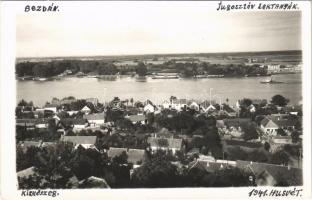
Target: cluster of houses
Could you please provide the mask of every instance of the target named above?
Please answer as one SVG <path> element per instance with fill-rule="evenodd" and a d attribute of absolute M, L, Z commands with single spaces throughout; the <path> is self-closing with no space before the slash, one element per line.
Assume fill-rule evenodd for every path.
<path fill-rule="evenodd" d="M 291 139 L 291 133 L 296 129 L 296 125 L 300 119 L 298 115 L 300 108 L 289 106 L 283 108 L 283 114 L 273 114 L 264 116 L 259 125 L 247 118 L 239 118 L 239 109 L 240 101 L 237 102 L 237 108 L 224 104 L 217 104 L 213 101 L 201 101 L 181 99 L 173 99 L 164 101 L 161 105 L 156 105 L 149 101 L 147 101 L 136 107 L 133 105 L 125 108 L 121 101 L 112 101 L 110 106 L 115 110 L 123 109 L 136 111 L 125 115 L 125 118 L 130 120 L 134 124 L 138 123 L 143 124 L 147 123 L 147 114 L 152 113 L 156 114 L 165 109 L 174 110 L 178 112 L 191 109 L 200 113 L 205 113 L 213 116 L 220 115 L 224 115 L 228 117 L 216 121 L 219 134 L 222 140 L 227 141 L 243 141 L 242 137 L 246 126 L 253 126 L 259 137 L 248 142 L 258 143 L 269 142 L 280 146 L 293 143 Z M 77 100 L 73 98 L 63 99 L 64 100 L 53 99 L 51 103 L 42 108 L 37 108 L 30 106 L 23 106 L 18 109 L 26 113 L 30 112 L 34 113 L 34 118 L 28 118 L 16 119 L 16 127 L 23 127 L 28 130 L 35 129 L 48 129 L 50 122 L 56 125 L 57 131 L 62 133 L 60 141 L 73 143 L 75 148 L 82 147 L 88 149 L 93 149 L 103 153 L 103 151 L 98 150 L 96 146 L 97 140 L 97 136 L 71 136 L 67 135 L 67 130 L 70 129 L 74 131 L 89 130 L 99 130 L 104 133 L 108 133 L 108 128 L 113 128 L 113 123 L 106 121 L 106 109 L 101 112 L 93 112 L 87 105 L 78 111 L 66 111 L 70 115 L 79 112 L 83 113 L 83 116 L 79 118 L 60 118 L 57 113 L 65 111 L 60 108 L 62 104 L 69 104 Z M 290 174 L 299 170 L 300 169 L 276 165 L 271 165 L 263 163 L 252 163 L 248 161 L 237 161 L 217 160 L 210 156 L 206 156 L 195 150 L 195 153 L 199 155 L 197 159 L 190 163 L 187 167 L 190 169 L 198 167 L 210 172 L 231 166 L 249 170 L 253 172 L 257 185 L 275 185 L 278 181 L 278 177 L 276 171 L 284 171 Z M 153 153 L 159 150 L 170 151 L 174 155 L 179 151 L 184 149 L 183 143 L 184 137 L 175 137 L 171 134 L 167 135 L 154 133 L 147 138 L 148 149 L 138 149 L 110 147 L 109 149 L 104 150 L 111 159 L 124 153 L 127 155 L 127 161 L 133 165 L 130 174 L 144 163 L 147 151 Z M 54 142 L 32 141 L 22 141 L 17 144 L 25 150 L 32 145 L 40 148 L 55 144 Z M 256 107 L 268 105 L 266 100 L 252 100 L 252 104 L 248 108 L 251 113 L 256 111 Z M 90 177 L 91 181 L 99 182 L 109 188 L 105 180 L 100 180 L 95 177 Z M 90 98 L 85 100 L 97 107 L 99 101 L 95 98 Z M 40 113 L 49 112 L 53 114 L 48 118 L 43 118 Z M 285 135 L 278 135 L 278 129 L 284 129 Z M 186 152 L 188 156 L 193 155 L 194 148 L 190 152 Z"/>

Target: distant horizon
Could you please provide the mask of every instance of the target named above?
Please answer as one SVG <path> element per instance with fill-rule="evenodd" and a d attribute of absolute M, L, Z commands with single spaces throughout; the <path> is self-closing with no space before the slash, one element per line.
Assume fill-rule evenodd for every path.
<path fill-rule="evenodd" d="M 157 53 L 137 54 L 113 54 L 93 55 L 76 55 L 56 56 L 36 56 L 20 57 L 16 56 L 16 59 L 25 59 L 32 58 L 30 59 L 39 58 L 70 58 L 89 57 L 113 57 L 132 56 L 155 56 L 174 55 L 187 55 L 198 54 L 196 55 L 203 54 L 236 54 L 253 53 L 257 53 L 284 52 L 302 52 L 302 49 L 294 49 L 292 50 L 271 50 L 251 51 L 237 51 L 209 52 L 197 52 L 199 53 L 194 52 L 174 53 Z"/>

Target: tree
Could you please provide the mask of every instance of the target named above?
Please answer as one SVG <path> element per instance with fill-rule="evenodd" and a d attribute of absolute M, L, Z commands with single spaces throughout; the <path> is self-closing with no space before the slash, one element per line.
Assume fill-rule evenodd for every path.
<path fill-rule="evenodd" d="M 128 155 L 127 154 L 124 150 L 120 155 L 113 157 L 112 161 L 116 164 L 127 164 Z"/>
<path fill-rule="evenodd" d="M 234 147 L 228 150 L 228 159 L 231 160 L 246 160 L 248 156 L 247 152 L 243 150 L 243 149 L 238 146 L 239 147 Z"/>
<path fill-rule="evenodd" d="M 119 110 L 116 110 L 108 109 L 106 113 L 106 117 L 105 121 L 112 122 L 117 122 L 119 120 L 123 119 L 123 113 L 124 115 L 123 111 Z"/>
<path fill-rule="evenodd" d="M 131 121 L 129 119 L 121 118 L 123 119 L 118 119 L 116 122 L 116 126 L 120 128 L 122 130 L 131 130 L 133 129 L 133 125 Z"/>
<path fill-rule="evenodd" d="M 249 151 L 247 160 L 257 162 L 266 163 L 269 159 L 267 155 L 262 151 L 258 150 L 254 150 L 250 152 Z"/>
<path fill-rule="evenodd" d="M 139 187 L 156 188 L 160 187 L 164 188 L 169 187 L 175 187 L 182 183 L 178 180 L 178 175 L 176 167 L 168 161 L 161 159 L 157 158 L 153 158 L 152 160 L 145 162 L 142 166 L 138 168 L 133 172 L 131 182 L 133 187 Z"/>
<path fill-rule="evenodd" d="M 287 104 L 289 101 L 289 99 L 287 99 L 281 95 L 278 94 L 278 95 L 273 96 L 271 100 L 271 103 L 277 106 L 283 106 L 287 105 Z"/>
<path fill-rule="evenodd" d="M 72 186 L 70 183 L 70 178 L 74 176 L 71 170 L 70 165 L 70 161 L 73 156 L 73 145 L 69 143 L 57 143 L 55 146 L 51 146 L 43 148 L 39 148 L 35 149 L 30 147 L 27 151 L 25 156 L 24 154 L 25 159 L 28 159 L 31 165 L 34 166 L 36 175 L 28 180 L 20 180 L 19 184 L 20 188 L 25 188 L 36 185 L 36 189 L 41 188 L 49 188 L 54 189 L 67 188 L 71 188 Z"/>
<path fill-rule="evenodd" d="M 246 108 L 250 106 L 252 104 L 252 100 L 245 98 L 241 101 L 240 105 Z"/>
<path fill-rule="evenodd" d="M 271 150 L 270 149 L 270 144 L 267 142 L 265 142 L 264 145 L 264 149 L 267 151 Z"/>
<path fill-rule="evenodd" d="M 278 129 L 277 130 L 277 134 L 282 136 L 286 136 L 286 132 L 281 128 L 280 128 Z"/>
<path fill-rule="evenodd" d="M 157 142 L 158 146 L 163 147 L 168 147 L 169 143 L 168 145 L 168 140 L 164 138 L 161 138 L 157 140 Z"/>
<path fill-rule="evenodd" d="M 172 101 L 177 100 L 177 97 L 173 96 L 170 97 L 170 102 L 174 102 Z"/>
<path fill-rule="evenodd" d="M 292 141 L 293 143 L 297 143 L 299 140 L 299 132 L 297 131 L 292 131 L 291 135 Z"/>
<path fill-rule="evenodd" d="M 253 139 L 257 139 L 259 136 L 255 126 L 255 124 L 251 123 L 247 123 L 249 124 L 244 125 L 242 128 L 244 132 L 243 137 L 245 141 Z"/>
<path fill-rule="evenodd" d="M 274 164 L 283 165 L 288 165 L 288 163 L 290 159 L 287 153 L 282 150 L 278 150 L 280 151 L 276 151 L 275 154 L 274 152 L 270 160 L 270 163 Z"/>
<path fill-rule="evenodd" d="M 134 103 L 134 105 L 137 109 L 138 108 L 142 107 L 143 109 L 144 105 L 142 102 L 138 101 Z"/>
<path fill-rule="evenodd" d="M 252 174 L 241 169 L 237 168 L 224 168 L 226 169 L 219 170 L 215 172 L 215 176 L 216 176 L 215 180 L 210 184 L 215 187 L 226 187 L 235 186 L 235 187 L 250 186 L 254 184 L 255 183 L 250 182 L 249 177 L 253 175 Z"/>
<path fill-rule="evenodd" d="M 227 97 L 226 99 L 226 103 L 228 104 L 229 103 L 229 99 Z"/>
<path fill-rule="evenodd" d="M 32 101 L 28 102 L 23 99 L 20 101 L 19 100 L 18 106 L 33 106 L 33 102 Z"/>
<path fill-rule="evenodd" d="M 136 68 L 136 73 L 140 76 L 145 76 L 147 72 L 147 68 L 143 62 L 139 62 Z"/>

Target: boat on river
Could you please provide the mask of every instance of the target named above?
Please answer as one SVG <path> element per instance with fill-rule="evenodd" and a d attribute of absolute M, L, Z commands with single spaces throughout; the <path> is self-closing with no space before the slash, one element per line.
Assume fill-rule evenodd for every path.
<path fill-rule="evenodd" d="M 47 81 L 54 80 L 52 78 L 38 77 L 36 77 L 32 80 L 37 81 Z"/>
<path fill-rule="evenodd" d="M 197 75 L 194 77 L 198 79 L 203 78 L 222 78 L 225 76 L 223 75 L 215 75 L 211 74 L 209 75 Z"/>
<path fill-rule="evenodd" d="M 272 75 L 271 78 L 267 80 L 262 81 L 259 83 L 266 84 L 280 84 L 285 82 L 277 81 L 273 80 Z"/>
<path fill-rule="evenodd" d="M 151 78 L 154 79 L 179 79 L 179 76 L 177 75 L 155 75 Z"/>

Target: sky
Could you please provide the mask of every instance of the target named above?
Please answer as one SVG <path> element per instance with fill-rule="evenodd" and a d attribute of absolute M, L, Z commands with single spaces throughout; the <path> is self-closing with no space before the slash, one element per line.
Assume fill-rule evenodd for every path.
<path fill-rule="evenodd" d="M 85 8 L 83 13 L 80 6 L 74 8 L 63 7 L 63 12 L 56 14 L 49 14 L 45 13 L 39 17 L 31 14 L 21 14 L 16 17 L 16 51 L 17 57 L 42 57 L 65 56 L 85 56 L 151 54 L 184 53 L 242 52 L 249 51 L 301 50 L 301 11 L 290 11 L 284 12 L 280 11 L 244 12 L 220 12 L 204 9 L 200 2 L 187 6 L 182 3 L 174 6 L 155 2 L 155 4 L 142 4 L 126 6 L 117 3 L 103 4 Z"/>

